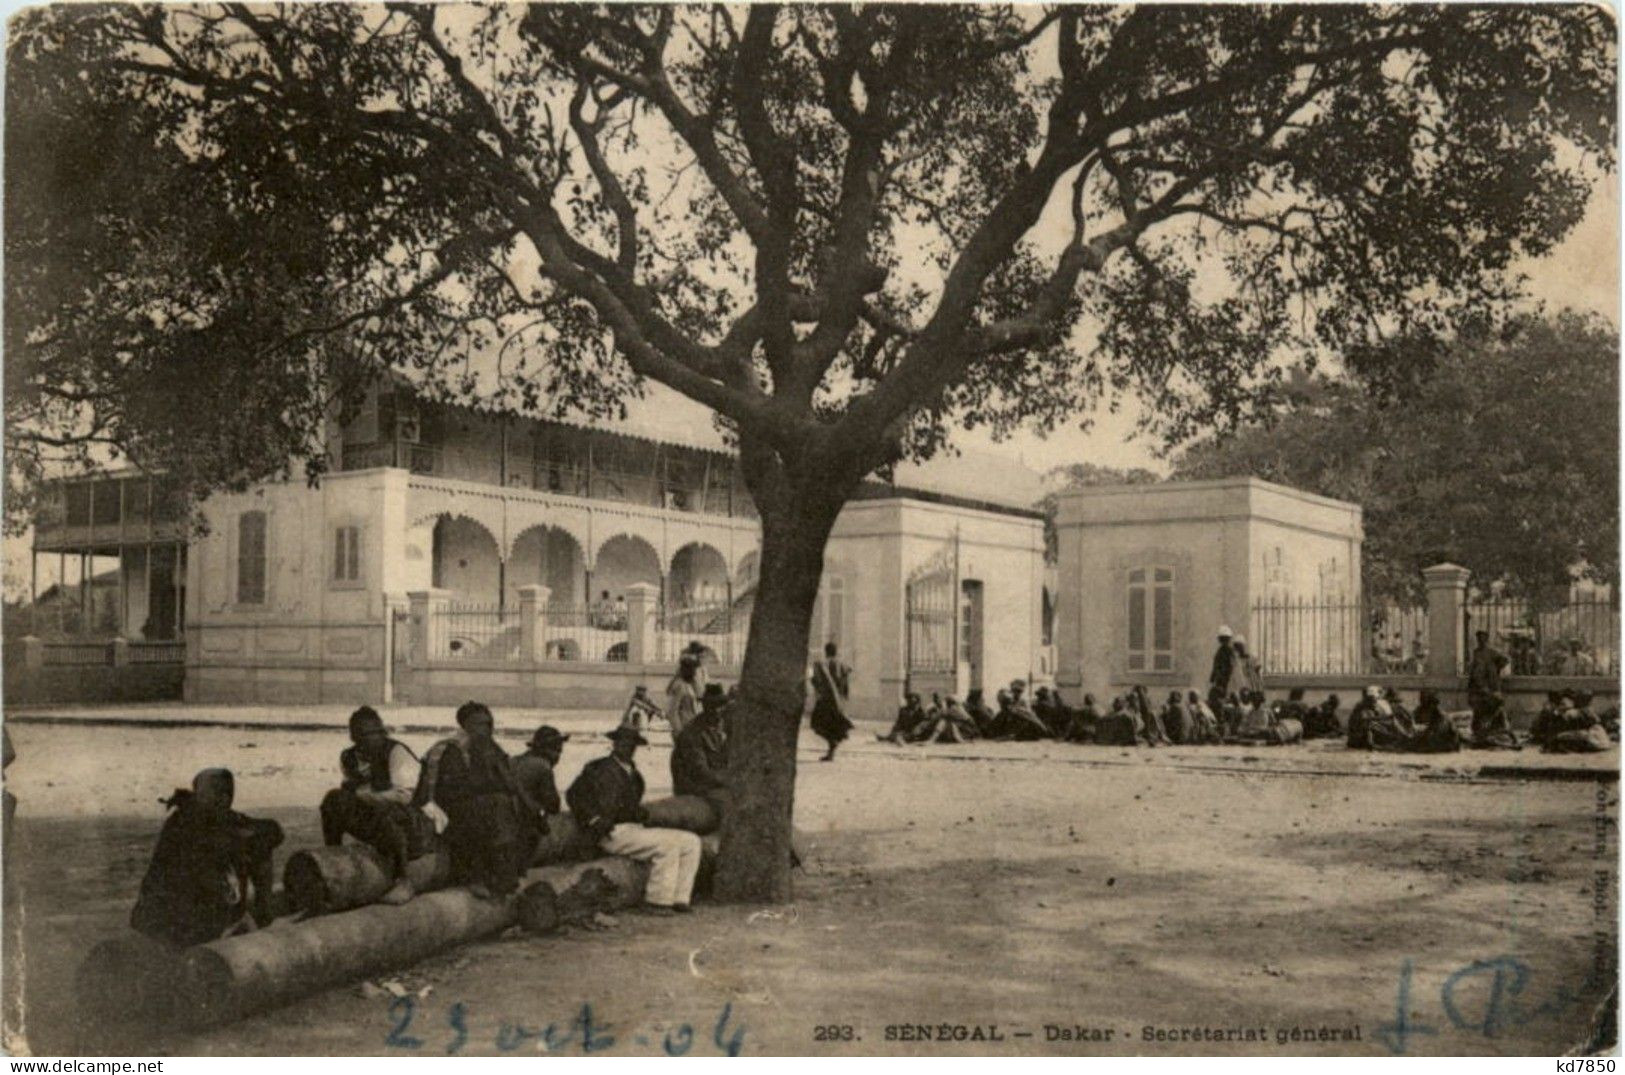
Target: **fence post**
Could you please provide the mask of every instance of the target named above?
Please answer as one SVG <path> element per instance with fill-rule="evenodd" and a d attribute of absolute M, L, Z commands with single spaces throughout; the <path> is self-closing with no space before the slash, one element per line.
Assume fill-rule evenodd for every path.
<path fill-rule="evenodd" d="M 439 653 L 443 639 L 443 626 L 438 615 L 449 603 L 453 593 L 446 589 L 431 588 L 408 593 L 411 627 L 413 634 L 411 649 L 411 664 L 415 667 L 425 667 L 432 658 Z"/>
<path fill-rule="evenodd" d="M 523 659 L 534 664 L 544 661 L 546 642 L 543 619 L 550 597 L 550 587 L 538 584 L 528 584 L 518 588 L 520 607 L 521 639 L 520 653 Z"/>
<path fill-rule="evenodd" d="M 111 663 L 113 667 L 124 667 L 130 665 L 130 645 L 128 640 L 122 636 L 116 636 L 111 641 Z"/>
<path fill-rule="evenodd" d="M 629 663 L 638 664 L 648 663 L 655 658 L 657 597 L 660 589 L 651 583 L 633 583 L 626 588 L 628 622 L 627 659 Z"/>
<path fill-rule="evenodd" d="M 39 669 L 44 667 L 45 661 L 45 645 L 42 639 L 32 635 L 27 635 L 20 639 L 22 665 L 31 669 Z"/>
<path fill-rule="evenodd" d="M 1455 564 L 1443 563 L 1423 569 L 1427 598 L 1429 648 L 1425 668 L 1428 675 L 1455 677 L 1461 675 L 1466 655 L 1464 617 L 1466 586 L 1470 573 L 1468 569 Z"/>

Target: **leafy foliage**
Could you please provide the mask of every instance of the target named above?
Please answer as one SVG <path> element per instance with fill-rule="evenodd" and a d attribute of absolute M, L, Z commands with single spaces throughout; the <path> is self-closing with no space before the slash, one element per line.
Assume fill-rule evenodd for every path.
<path fill-rule="evenodd" d="M 1423 568 L 1446 560 L 1472 569 L 1478 586 L 1499 581 L 1522 593 L 1567 587 L 1577 566 L 1589 577 L 1617 584 L 1619 574 L 1618 333 L 1599 319 L 1565 313 L 1549 318 L 1525 317 L 1498 329 L 1478 324 L 1423 361 L 1408 364 L 1409 378 L 1375 387 L 1359 378 L 1296 377 L 1268 422 L 1195 443 L 1175 460 L 1174 478 L 1253 475 L 1359 503 L 1364 507 L 1364 571 L 1367 590 L 1386 596 L 1418 596 Z"/>
<path fill-rule="evenodd" d="M 1052 468 L 1046 476 L 1046 484 L 1052 489 L 1044 495 L 1038 505 L 1044 516 L 1046 561 L 1054 563 L 1057 553 L 1057 539 L 1055 523 L 1059 491 L 1107 485 L 1156 483 L 1163 480 L 1161 475 L 1144 467 L 1116 468 L 1084 462 Z"/>

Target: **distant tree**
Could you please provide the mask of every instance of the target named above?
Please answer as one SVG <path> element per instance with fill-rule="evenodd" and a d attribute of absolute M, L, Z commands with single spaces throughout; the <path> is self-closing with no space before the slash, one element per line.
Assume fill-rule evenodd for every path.
<path fill-rule="evenodd" d="M 89 431 L 138 447 L 149 466 L 215 456 L 201 480 L 238 479 L 266 466 L 257 435 L 287 425 L 265 448 L 311 455 L 328 394 L 373 364 L 415 365 L 450 392 L 472 393 L 461 359 L 497 338 L 527 343 L 508 372 L 513 401 L 531 411 L 609 412 L 652 379 L 707 405 L 736 433 L 742 472 L 762 520 L 761 578 L 729 739 L 735 809 L 726 812 L 716 886 L 723 898 L 787 900 L 796 749 L 809 629 L 830 527 L 865 475 L 900 458 L 931 455 L 954 425 L 1051 428 L 1106 392 L 1143 393 L 1157 434 L 1175 439 L 1243 415 L 1268 394 L 1272 355 L 1301 336 L 1336 350 L 1401 329 L 1440 331 L 1460 310 L 1499 303 L 1514 259 L 1544 252 L 1581 218 L 1594 168 L 1614 165 L 1615 26 L 1604 9 L 1583 5 L 943 5 L 241 4 L 42 4 L 13 20 L 7 84 L 70 102 L 52 114 L 74 163 L 38 146 L 66 186 L 37 189 L 15 245 L 7 208 L 7 380 L 64 405 L 31 410 L 29 429 L 60 440 Z M 14 301 L 12 257 L 29 261 L 82 282 Z M 107 157 L 74 124 L 86 96 L 91 120 L 131 135 Z M 139 258 L 126 269 L 108 254 L 128 235 Z M 169 415 L 129 409 L 130 394 L 170 405 Z M 62 215 L 96 214 L 77 231 Z"/>
<path fill-rule="evenodd" d="M 1163 477 L 1155 472 L 1144 468 L 1115 468 L 1087 462 L 1081 462 L 1051 468 L 1044 478 L 1049 491 L 1040 499 L 1039 506 L 1044 515 L 1046 560 L 1053 563 L 1057 554 L 1057 542 L 1055 522 L 1059 493 L 1066 490 L 1116 484 L 1144 484 L 1162 481 Z"/>
<path fill-rule="evenodd" d="M 1515 592 L 1534 593 L 1566 587 L 1577 567 L 1587 577 L 1617 584 L 1619 572 L 1619 343 L 1617 331 L 1601 319 L 1567 312 L 1553 317 L 1523 317 L 1498 330 L 1474 326 L 1440 351 L 1425 347 L 1416 362 L 1383 362 L 1384 382 L 1300 376 L 1289 383 L 1282 402 L 1267 421 L 1195 443 L 1174 460 L 1176 479 L 1252 475 L 1358 503 L 1364 508 L 1364 579 L 1368 592 L 1412 599 L 1422 591 L 1421 568 L 1446 560 L 1471 569 L 1479 586 L 1499 581 Z"/>

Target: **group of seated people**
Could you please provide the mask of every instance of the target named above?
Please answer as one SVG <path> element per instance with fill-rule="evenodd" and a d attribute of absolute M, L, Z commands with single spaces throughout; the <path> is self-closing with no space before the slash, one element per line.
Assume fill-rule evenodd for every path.
<path fill-rule="evenodd" d="M 324 796 L 319 808 L 323 840 L 336 848 L 347 836 L 377 850 L 394 882 L 381 901 L 401 905 L 416 895 L 407 864 L 442 847 L 449 853 L 454 879 L 482 899 L 503 899 L 513 894 L 555 819 L 567 804 L 586 844 L 606 854 L 623 855 L 651 864 L 642 910 L 655 916 L 688 912 L 700 863 L 701 839 L 692 832 L 652 825 L 643 801 L 646 784 L 634 761 L 635 750 L 648 742 L 635 722 L 625 721 L 607 733 L 611 752 L 588 763 L 561 798 L 554 775 L 569 736 L 546 724 L 535 730 L 524 753 L 512 758 L 494 739 L 495 720 L 489 707 L 471 700 L 456 711 L 457 733 L 436 743 L 420 760 L 409 746 L 390 736 L 378 712 L 363 705 L 348 719 L 351 744 L 338 756 L 342 783 Z M 163 802 L 170 807 L 132 913 L 132 928 L 172 945 L 188 946 L 268 925 L 273 920 L 273 853 L 285 838 L 279 823 L 234 812 L 235 780 L 229 769 L 210 768 Z M 707 684 L 696 717 L 675 736 L 671 761 L 674 794 L 703 797 L 721 814 L 728 802 L 724 713 L 730 698 L 719 684 Z"/>
<path fill-rule="evenodd" d="M 1285 701 L 1269 701 L 1262 691 L 1213 692 L 1205 699 L 1194 691 L 1172 691 L 1162 706 L 1155 705 L 1143 684 L 1118 695 L 1103 712 L 1089 693 L 1078 708 L 1068 705 L 1057 688 L 1039 686 L 1030 705 L 1025 698 L 1025 683 L 1019 680 L 997 693 L 998 709 L 987 707 L 979 690 L 970 691 L 965 702 L 935 694 L 927 707 L 918 693 L 909 692 L 890 730 L 877 739 L 893 743 L 1047 740 L 1127 746 L 1226 744 L 1282 745 L 1313 739 L 1343 739 L 1349 748 L 1382 752 L 1443 753 L 1469 747 L 1522 747 L 1515 734 L 1503 733 L 1494 741 L 1477 741 L 1462 733 L 1433 690 L 1421 690 L 1415 711 L 1406 708 L 1395 688 L 1367 687 L 1355 707 L 1346 711 L 1335 693 L 1317 705 L 1306 702 L 1304 688 L 1293 688 Z M 1552 692 L 1529 737 L 1546 752 L 1606 751 L 1619 737 L 1618 707 L 1598 715 L 1591 711 L 1592 696 L 1584 691 Z"/>

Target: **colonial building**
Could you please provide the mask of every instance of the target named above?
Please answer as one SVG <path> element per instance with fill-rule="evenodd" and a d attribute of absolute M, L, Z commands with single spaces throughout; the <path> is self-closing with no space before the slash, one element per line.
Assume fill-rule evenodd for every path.
<path fill-rule="evenodd" d="M 1305 664 L 1350 671 L 1358 669 L 1367 637 L 1360 614 L 1362 525 L 1360 507 L 1250 477 L 1205 481 L 1096 487 L 1060 493 L 1057 517 L 1056 680 L 1059 686 L 1085 690 L 1102 699 L 1137 684 L 1166 689 L 1205 688 L 1218 629 L 1224 625 L 1246 638 L 1266 670 L 1283 668 L 1287 647 Z M 1297 607 L 1336 614 L 1290 615 Z"/>
<path fill-rule="evenodd" d="M 427 402 L 398 384 L 374 392 L 352 420 L 328 430 L 331 470 L 315 487 L 294 480 L 209 498 L 200 509 L 206 530 L 183 538 L 174 511 L 145 507 L 152 488 L 143 480 L 106 476 L 64 484 L 36 530 L 36 552 L 102 563 L 116 555 L 120 598 L 105 616 L 138 652 L 154 639 L 184 635 L 184 697 L 194 701 L 455 703 L 474 696 L 499 705 L 618 706 L 638 682 L 660 693 L 682 649 L 698 642 L 720 679 L 738 674 L 756 588 L 761 529 L 732 454 L 705 412 L 667 400 L 630 421 L 576 425 Z M 859 715 L 884 716 L 907 685 L 950 692 L 1041 673 L 1043 539 L 1037 475 L 996 457 L 899 467 L 889 481 L 868 481 L 833 528 L 811 638 L 813 649 L 834 640 L 854 667 L 853 700 Z M 48 635 L 46 660 L 66 654 L 67 636 Z"/>

